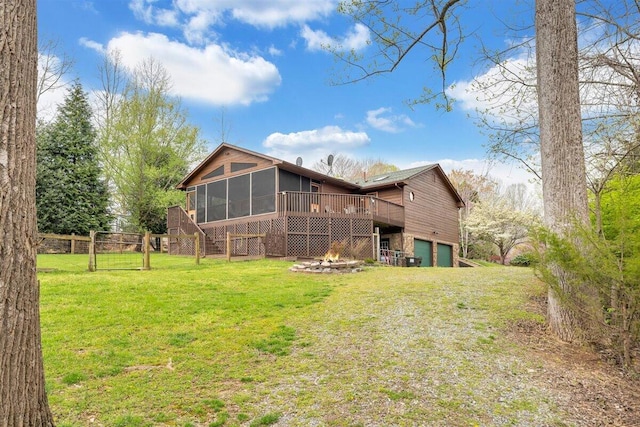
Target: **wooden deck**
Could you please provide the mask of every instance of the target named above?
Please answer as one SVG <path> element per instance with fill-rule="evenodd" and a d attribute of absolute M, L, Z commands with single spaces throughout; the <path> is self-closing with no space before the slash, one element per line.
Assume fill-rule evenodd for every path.
<path fill-rule="evenodd" d="M 298 192 L 283 192 L 276 195 L 275 212 L 264 214 L 196 224 L 179 205 L 168 209 L 168 228 L 170 234 L 192 234 L 199 231 L 201 238 L 201 249 L 204 255 L 225 254 L 226 233 L 265 234 L 266 238 L 246 243 L 246 255 L 262 254 L 311 257 L 321 256 L 328 251 L 333 242 L 343 242 L 351 256 L 362 259 L 373 256 L 373 229 L 377 226 L 389 226 L 404 227 L 404 206 L 375 197 L 363 195 Z"/>
<path fill-rule="evenodd" d="M 404 207 L 400 205 L 372 196 L 362 195 L 299 192 L 284 192 L 278 194 L 277 210 L 280 216 L 328 217 L 333 218 L 357 218 L 370 219 L 377 223 L 381 223 L 400 227 L 404 227 Z"/>

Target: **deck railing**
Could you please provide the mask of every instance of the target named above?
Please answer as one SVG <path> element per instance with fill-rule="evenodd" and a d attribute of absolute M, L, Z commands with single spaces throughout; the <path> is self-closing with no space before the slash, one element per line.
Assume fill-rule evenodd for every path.
<path fill-rule="evenodd" d="M 323 216 L 351 218 L 355 217 L 368 218 L 388 224 L 400 226 L 404 226 L 404 207 L 400 205 L 375 197 L 364 195 L 320 193 L 302 192 L 287 192 L 278 193 L 278 211 L 280 215 Z"/>

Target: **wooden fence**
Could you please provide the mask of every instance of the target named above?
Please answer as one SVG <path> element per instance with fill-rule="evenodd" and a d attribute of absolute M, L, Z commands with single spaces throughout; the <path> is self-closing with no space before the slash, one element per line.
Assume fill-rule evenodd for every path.
<path fill-rule="evenodd" d="M 91 240 L 90 236 L 81 236 L 73 234 L 68 235 L 64 235 L 48 233 L 38 233 L 38 240 L 37 253 L 42 254 L 48 253 L 55 254 L 77 254 L 75 253 L 85 254 L 89 253 L 89 248 Z"/>

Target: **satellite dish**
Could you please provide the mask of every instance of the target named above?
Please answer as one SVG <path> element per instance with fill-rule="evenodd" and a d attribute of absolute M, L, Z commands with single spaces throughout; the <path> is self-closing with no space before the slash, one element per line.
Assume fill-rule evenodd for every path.
<path fill-rule="evenodd" d="M 297 157 L 296 161 L 296 165 L 300 167 L 303 163 L 303 159 L 301 157 Z"/>
<path fill-rule="evenodd" d="M 327 165 L 331 167 L 333 163 L 334 157 L 332 154 L 330 154 L 327 159 Z"/>

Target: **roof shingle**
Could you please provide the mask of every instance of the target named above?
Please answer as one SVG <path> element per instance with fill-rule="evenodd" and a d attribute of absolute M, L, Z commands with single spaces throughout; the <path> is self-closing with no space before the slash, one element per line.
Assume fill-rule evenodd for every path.
<path fill-rule="evenodd" d="M 437 165 L 435 164 L 431 164 L 424 166 L 381 174 L 369 177 L 365 180 L 359 180 L 352 182 L 363 188 L 382 186 L 389 184 L 401 182 L 405 181 L 416 175 L 433 168 Z"/>

